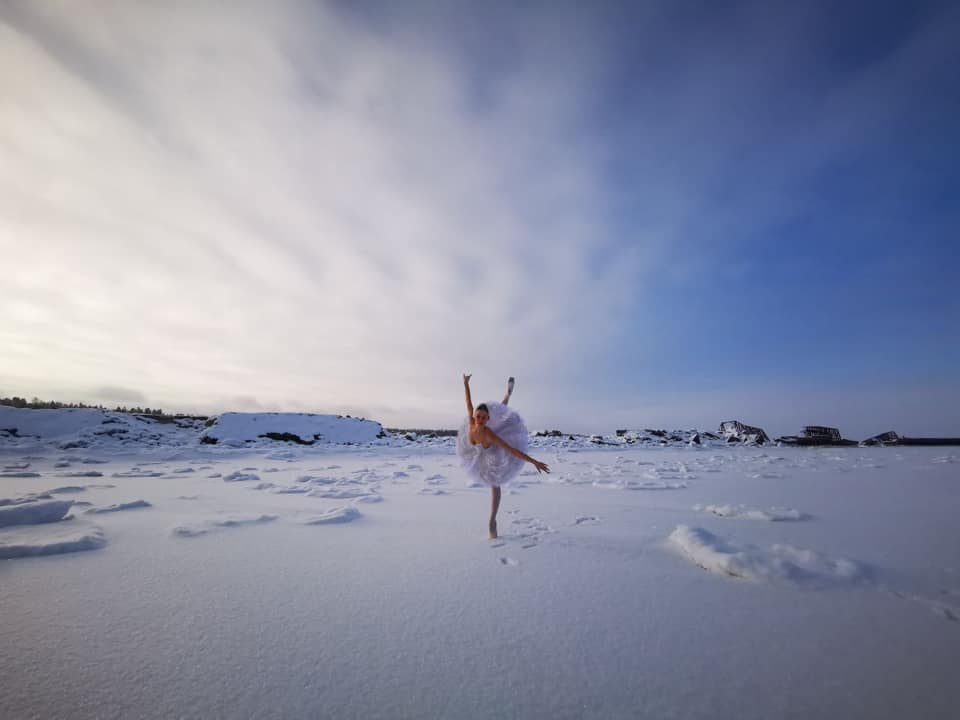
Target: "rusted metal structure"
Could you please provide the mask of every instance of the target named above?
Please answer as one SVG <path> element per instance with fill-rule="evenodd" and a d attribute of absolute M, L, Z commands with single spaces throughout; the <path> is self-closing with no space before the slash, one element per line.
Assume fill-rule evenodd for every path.
<path fill-rule="evenodd" d="M 783 436 L 777 439 L 777 443 L 800 446 L 855 446 L 859 444 L 855 441 L 843 439 L 839 429 L 825 426 L 805 426 L 801 435 Z"/>

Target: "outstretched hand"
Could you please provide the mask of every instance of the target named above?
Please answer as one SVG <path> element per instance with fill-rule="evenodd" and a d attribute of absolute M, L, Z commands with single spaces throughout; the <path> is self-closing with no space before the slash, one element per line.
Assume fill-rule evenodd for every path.
<path fill-rule="evenodd" d="M 550 473 L 549 467 L 544 463 L 540 461 L 534 460 L 533 464 L 539 472 L 543 472 Z"/>
<path fill-rule="evenodd" d="M 468 384 L 472 375 L 473 374 L 465 374 L 463 375 L 464 383 Z"/>

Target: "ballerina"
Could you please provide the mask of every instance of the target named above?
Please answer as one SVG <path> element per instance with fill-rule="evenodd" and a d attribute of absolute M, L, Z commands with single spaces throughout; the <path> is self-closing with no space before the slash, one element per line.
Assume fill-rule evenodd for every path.
<path fill-rule="evenodd" d="M 523 419 L 513 410 L 507 406 L 514 387 L 514 377 L 509 377 L 507 391 L 502 403 L 490 402 L 478 405 L 475 412 L 472 403 L 469 384 L 471 375 L 463 374 L 468 417 L 462 424 L 457 437 L 457 451 L 461 464 L 471 478 L 490 487 L 492 491 L 492 504 L 489 525 L 490 539 L 497 539 L 497 524 L 496 519 L 501 497 L 501 486 L 515 478 L 526 462 L 532 463 L 539 472 L 550 472 L 548 465 L 531 457 L 524 452 L 528 448 L 529 434 Z"/>

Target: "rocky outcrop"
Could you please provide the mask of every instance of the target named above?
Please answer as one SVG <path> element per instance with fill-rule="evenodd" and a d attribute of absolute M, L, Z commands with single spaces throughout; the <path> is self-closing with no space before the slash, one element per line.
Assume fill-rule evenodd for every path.
<path fill-rule="evenodd" d="M 728 443 L 736 443 L 762 445 L 770 443 L 770 438 L 762 428 L 745 424 L 735 420 L 721 422 L 718 431 L 720 436 L 725 439 Z"/>

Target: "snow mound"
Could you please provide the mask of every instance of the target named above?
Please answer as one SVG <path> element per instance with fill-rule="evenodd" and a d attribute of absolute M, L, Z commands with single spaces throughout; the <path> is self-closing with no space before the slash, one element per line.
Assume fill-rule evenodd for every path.
<path fill-rule="evenodd" d="M 301 486 L 274 486 L 268 490 L 274 494 L 304 494 L 308 492 L 308 488 Z M 267 484 L 268 485 L 274 485 L 270 483 L 261 483 L 261 485 Z"/>
<path fill-rule="evenodd" d="M 362 516 L 357 508 L 349 506 L 334 508 L 319 515 L 310 517 L 304 521 L 304 524 L 309 525 L 330 524 L 350 522 Z"/>
<path fill-rule="evenodd" d="M 223 477 L 224 482 L 256 481 L 260 480 L 259 476 L 254 473 L 245 473 L 241 471 L 235 471 Z"/>
<path fill-rule="evenodd" d="M 377 503 L 383 501 L 383 496 L 376 493 L 372 493 L 364 495 L 358 496 L 352 499 L 352 503 Z"/>
<path fill-rule="evenodd" d="M 0 507 L 3 507 L 13 505 L 18 505 L 26 503 L 34 502 L 38 500 L 50 500 L 55 499 L 48 493 L 42 492 L 40 493 L 30 493 L 24 496 L 9 498 L 0 498 Z"/>
<path fill-rule="evenodd" d="M 21 525 L 32 525 L 56 522 L 62 520 L 73 504 L 73 501 L 49 500 L 51 501 L 29 501 L 0 507 L 0 528 Z"/>
<path fill-rule="evenodd" d="M 810 516 L 795 509 L 781 508 L 770 508 L 765 510 L 757 508 L 751 508 L 744 505 L 694 505 L 693 510 L 711 513 L 720 517 L 750 519 L 768 521 L 797 521 L 808 520 Z"/>
<path fill-rule="evenodd" d="M 98 527 L 81 525 L 74 522 L 55 523 L 0 531 L 0 559 L 57 554 L 96 549 L 106 545 L 107 541 L 102 529 Z"/>
<path fill-rule="evenodd" d="M 126 478 L 136 478 L 159 477 L 163 476 L 164 472 L 144 470 L 138 467 L 134 467 L 130 471 L 124 472 L 117 472 L 113 473 L 113 477 Z"/>
<path fill-rule="evenodd" d="M 332 489 L 318 488 L 310 491 L 307 496 L 331 499 L 341 499 L 362 498 L 375 493 L 361 487 L 337 487 Z"/>
<path fill-rule="evenodd" d="M 87 513 L 99 514 L 117 512 L 130 509 L 147 508 L 152 507 L 151 503 L 145 500 L 140 499 L 129 502 L 116 504 L 100 508 L 91 508 L 85 511 Z"/>
<path fill-rule="evenodd" d="M 193 537 L 203 535 L 219 529 L 262 524 L 274 521 L 279 517 L 276 515 L 262 514 L 258 515 L 234 515 L 210 519 L 197 524 L 180 525 L 172 528 L 171 532 L 174 536 L 185 537 Z"/>
<path fill-rule="evenodd" d="M 702 528 L 679 525 L 670 535 L 668 540 L 698 566 L 711 572 L 761 582 L 780 583 L 803 587 L 825 587 L 860 583 L 867 579 L 867 573 L 864 567 L 853 561 L 842 558 L 833 558 L 814 551 L 777 543 L 766 549 L 750 545 L 738 545 L 724 540 Z"/>
<path fill-rule="evenodd" d="M 613 480 L 607 479 L 593 481 L 592 485 L 599 488 L 619 490 L 671 490 L 684 489 L 688 487 L 685 482 L 678 482 L 674 483 L 657 480 L 652 480 L 644 481 L 625 478 Z"/>
<path fill-rule="evenodd" d="M 266 440 L 290 442 L 306 445 L 317 443 L 353 444 L 369 442 L 385 436 L 382 426 L 374 421 L 344 416 L 297 413 L 242 413 L 230 412 L 218 416 L 213 425 L 201 433 L 201 442 L 220 443 L 235 446 Z"/>

